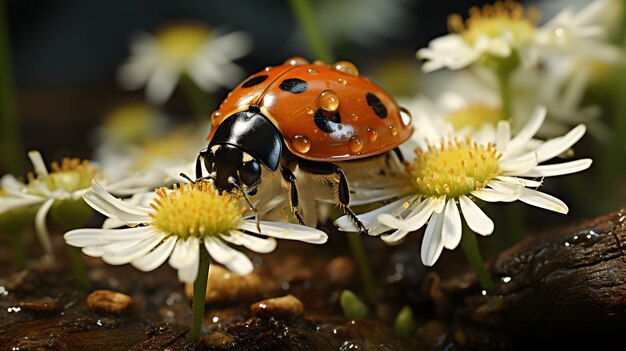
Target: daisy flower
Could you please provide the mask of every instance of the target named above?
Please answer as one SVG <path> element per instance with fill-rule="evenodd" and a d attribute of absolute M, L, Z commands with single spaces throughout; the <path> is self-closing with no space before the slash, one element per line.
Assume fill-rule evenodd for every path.
<path fill-rule="evenodd" d="M 276 238 L 302 241 L 320 245 L 327 241 L 327 235 L 319 230 L 294 224 L 262 221 L 257 228 L 254 218 L 245 215 L 240 198 L 230 194 L 219 194 L 209 182 L 181 185 L 171 190 L 164 188 L 156 189 L 156 195 L 148 208 L 140 205 L 133 206 L 114 197 L 97 182 L 93 182 L 91 190 L 85 192 L 82 196 L 91 207 L 108 217 L 124 223 L 130 228 L 118 229 L 76 229 L 68 232 L 63 236 L 69 245 L 80 247 L 85 255 L 99 257 L 109 264 L 117 265 L 129 263 L 141 271 L 152 271 L 166 261 L 177 270 L 179 281 L 191 283 L 197 279 L 201 248 L 204 247 L 212 259 L 238 274 L 249 274 L 254 268 L 247 256 L 231 247 L 230 245 L 242 246 L 255 252 L 266 253 L 273 251 L 276 246 Z"/>
<path fill-rule="evenodd" d="M 145 189 L 146 178 L 140 177 L 130 177 L 114 182 L 109 182 L 104 174 L 100 173 L 97 167 L 86 160 L 82 161 L 76 158 L 64 158 L 60 164 L 53 162 L 51 166 L 52 172 L 48 170 L 39 151 L 30 151 L 28 155 L 33 165 L 34 173 L 28 174 L 28 183 L 19 182 L 13 175 L 5 175 L 2 179 L 1 183 L 3 191 L 0 197 L 0 215 L 7 213 L 14 213 L 24 211 L 31 211 L 36 207 L 35 222 L 36 231 L 42 245 L 48 254 L 52 254 L 52 246 L 47 228 L 46 221 L 47 214 L 51 212 L 55 220 L 65 225 L 75 225 L 84 221 L 93 211 L 83 202 L 82 195 L 90 186 L 91 181 L 95 178 L 100 179 L 106 188 L 110 191 L 120 195 L 130 194 Z"/>
<path fill-rule="evenodd" d="M 446 67 L 453 70 L 461 69 L 477 62 L 494 65 L 499 69 L 515 67 L 521 62 L 524 66 L 534 66 L 542 53 L 548 53 L 555 50 L 582 55 L 594 55 L 613 62 L 620 57 L 618 50 L 602 41 L 603 29 L 600 25 L 602 9 L 607 5 L 607 0 L 596 0 L 576 13 L 569 9 L 564 10 L 542 26 L 538 26 L 539 13 L 535 8 L 524 9 L 522 5 L 512 0 L 505 0 L 470 9 L 468 18 L 464 20 L 461 16 L 456 14 L 449 16 L 448 25 L 452 33 L 437 38 L 431 41 L 428 47 L 420 49 L 417 53 L 417 58 L 427 60 L 422 68 L 427 72 L 433 71 Z"/>
<path fill-rule="evenodd" d="M 430 267 L 436 262 L 444 247 L 451 250 L 456 248 L 460 242 L 462 234 L 462 217 L 473 232 L 482 235 L 490 235 L 494 229 L 494 222 L 476 205 L 475 200 L 490 202 L 510 202 L 519 200 L 530 205 L 565 214 L 569 209 L 561 200 L 535 189 L 541 186 L 542 182 L 528 178 L 558 176 L 578 172 L 590 167 L 592 159 L 583 159 L 557 164 L 539 165 L 566 151 L 585 134 L 585 125 L 579 125 L 563 136 L 540 143 L 529 151 L 525 145 L 534 135 L 544 121 L 546 110 L 538 107 L 527 124 L 512 139 L 509 123 L 505 121 L 498 122 L 495 137 L 490 141 L 478 143 L 469 135 L 438 135 L 439 141 L 435 143 L 426 139 L 420 140 L 406 175 L 404 184 L 388 190 L 388 199 L 396 199 L 391 202 L 359 217 L 370 230 L 371 235 L 384 234 L 380 237 L 387 243 L 398 242 L 410 232 L 418 230 L 428 222 L 422 243 L 421 254 L 422 263 Z M 353 231 L 357 229 L 345 215 L 335 222 L 342 230 Z"/>
<path fill-rule="evenodd" d="M 212 31 L 209 27 L 199 24 L 179 24 L 166 27 L 158 32 L 153 36 L 147 33 L 138 34 L 131 40 L 131 55 L 127 62 L 119 68 L 118 79 L 123 88 L 133 90 L 145 86 L 148 100 L 155 103 L 163 103 L 169 98 L 181 77 L 186 74 L 201 90 L 208 92 L 214 91 L 221 87 L 231 87 L 237 84 L 246 72 L 232 61 L 248 53 L 251 47 L 251 40 L 248 35 L 242 32 L 234 32 L 223 34 L 218 30 Z"/>

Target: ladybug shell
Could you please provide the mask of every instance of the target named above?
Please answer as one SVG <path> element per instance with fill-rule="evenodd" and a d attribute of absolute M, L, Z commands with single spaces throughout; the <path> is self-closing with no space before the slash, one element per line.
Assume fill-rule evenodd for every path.
<path fill-rule="evenodd" d="M 251 76 L 232 91 L 212 115 L 212 127 L 208 140 L 212 138 L 218 126 L 226 119 L 238 112 L 248 110 L 251 105 L 257 105 L 264 116 L 271 120 L 281 134 L 288 149 L 297 156 L 312 161 L 341 161 L 377 155 L 397 147 L 411 136 L 413 130 L 409 123 L 405 124 L 402 119 L 399 106 L 388 94 L 367 78 L 335 69 L 325 65 L 311 64 L 285 65 L 268 68 Z M 326 91 L 324 97 L 319 95 Z M 332 104 L 338 100 L 339 104 Z"/>

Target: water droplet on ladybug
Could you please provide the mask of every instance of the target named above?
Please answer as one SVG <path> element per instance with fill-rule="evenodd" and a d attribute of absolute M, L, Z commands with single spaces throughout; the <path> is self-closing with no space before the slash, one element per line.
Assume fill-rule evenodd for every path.
<path fill-rule="evenodd" d="M 318 72 L 317 70 L 313 68 L 309 68 L 308 70 L 307 68 L 307 72 L 310 74 L 317 74 Z"/>
<path fill-rule="evenodd" d="M 393 126 L 389 126 L 389 130 L 391 135 L 394 136 L 396 136 L 398 133 L 397 129 Z"/>
<path fill-rule="evenodd" d="M 310 115 L 312 115 L 314 112 L 312 108 L 310 107 L 305 107 L 306 113 Z"/>
<path fill-rule="evenodd" d="M 348 74 L 356 76 L 359 74 L 358 70 L 355 65 L 350 62 L 346 61 L 339 61 L 334 64 L 333 67 L 335 70 Z"/>
<path fill-rule="evenodd" d="M 212 118 L 216 119 L 220 117 L 221 115 L 222 114 L 218 111 L 214 111 L 212 115 Z"/>
<path fill-rule="evenodd" d="M 346 79 L 340 78 L 338 80 L 339 83 L 345 86 L 346 84 L 347 86 L 347 81 L 345 80 Z"/>
<path fill-rule="evenodd" d="M 310 150 L 311 144 L 310 140 L 306 137 L 301 135 L 296 135 L 292 140 L 292 144 L 295 149 L 299 152 L 302 153 L 306 153 Z"/>
<path fill-rule="evenodd" d="M 350 150 L 355 153 L 359 152 L 362 148 L 363 147 L 363 143 L 362 139 L 358 136 L 353 136 L 350 138 L 349 147 L 350 145 Z"/>
<path fill-rule="evenodd" d="M 359 120 L 359 116 L 355 113 L 352 113 L 351 116 L 354 123 L 355 121 L 355 123 Z"/>
<path fill-rule="evenodd" d="M 325 62 L 321 60 L 315 60 L 314 62 L 313 60 L 313 65 L 321 66 L 325 66 Z"/>
<path fill-rule="evenodd" d="M 368 140 L 371 142 L 375 142 L 376 141 L 378 136 L 376 130 L 375 130 L 372 128 L 368 128 L 366 132 Z"/>
<path fill-rule="evenodd" d="M 409 111 L 405 108 L 401 107 L 400 110 L 401 119 L 403 123 L 404 126 L 407 127 L 411 124 L 412 121 L 412 117 Z"/>
<path fill-rule="evenodd" d="M 325 90 L 320 93 L 317 99 L 318 106 L 324 110 L 330 112 L 334 112 L 338 110 L 339 104 L 339 98 L 337 94 L 332 90 Z"/>
<path fill-rule="evenodd" d="M 264 71 L 269 72 L 272 68 L 273 67 L 268 67 L 270 66 L 266 67 L 265 67 Z"/>
<path fill-rule="evenodd" d="M 305 59 L 301 57 L 295 56 L 290 58 L 289 58 L 283 63 L 286 65 L 296 66 L 299 65 L 304 65 L 310 63 Z"/>

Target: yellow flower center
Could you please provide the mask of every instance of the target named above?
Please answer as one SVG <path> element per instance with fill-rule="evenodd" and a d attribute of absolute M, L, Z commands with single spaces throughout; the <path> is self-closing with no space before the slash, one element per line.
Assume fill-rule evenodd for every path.
<path fill-rule="evenodd" d="M 180 25 L 173 25 L 164 29 L 157 34 L 157 41 L 161 51 L 172 63 L 182 65 L 188 64 L 200 51 L 210 37 L 210 28 L 199 24 L 182 24 Z"/>
<path fill-rule="evenodd" d="M 448 19 L 449 31 L 459 33 L 469 44 L 474 44 L 480 36 L 486 36 L 490 38 L 495 38 L 500 37 L 503 33 L 507 33 L 512 36 L 513 47 L 527 42 L 534 34 L 539 17 L 539 13 L 536 9 L 532 8 L 525 10 L 522 5 L 512 0 L 505 0 L 485 5 L 481 8 L 477 7 L 472 7 L 469 12 L 469 17 L 464 21 L 460 15 L 456 14 L 450 15 Z"/>
<path fill-rule="evenodd" d="M 194 184 L 182 184 L 169 191 L 165 188 L 156 189 L 157 196 L 150 205 L 155 210 L 150 215 L 153 227 L 162 232 L 185 239 L 191 236 L 201 238 L 223 234 L 228 235 L 229 231 L 236 229 L 238 223 L 242 218 L 242 213 L 246 209 L 239 204 L 239 197 L 226 193 L 219 193 L 208 181 Z"/>
<path fill-rule="evenodd" d="M 498 122 L 504 119 L 502 109 L 494 106 L 481 103 L 476 103 L 474 104 L 470 104 L 463 108 L 455 110 L 444 116 L 444 120 L 452 124 L 455 130 L 461 130 L 465 128 L 469 128 L 473 131 L 477 131 L 486 125 L 496 127 Z"/>
<path fill-rule="evenodd" d="M 33 174 L 28 174 L 29 182 L 29 189 L 34 193 L 38 193 L 33 183 L 36 181 L 43 183 L 49 191 L 62 190 L 71 193 L 80 190 L 90 188 L 92 179 L 95 178 L 98 171 L 97 167 L 90 164 L 88 160 L 81 160 L 77 158 L 64 158 L 59 165 L 56 161 L 51 164 L 52 171 L 45 177 L 35 178 Z"/>
<path fill-rule="evenodd" d="M 456 140 L 438 145 L 429 145 L 427 151 L 416 150 L 416 159 L 410 167 L 411 174 L 415 180 L 415 186 L 418 192 L 426 196 L 434 196 L 447 195 L 451 197 L 456 197 L 469 194 L 473 191 L 483 189 L 489 181 L 500 173 L 499 162 L 501 155 L 491 143 L 487 145 L 479 145 L 468 136 L 463 140 Z"/>

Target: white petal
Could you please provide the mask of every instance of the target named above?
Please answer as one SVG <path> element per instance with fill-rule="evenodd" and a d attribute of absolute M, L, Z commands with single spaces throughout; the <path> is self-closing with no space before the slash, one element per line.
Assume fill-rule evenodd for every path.
<path fill-rule="evenodd" d="M 282 239 L 296 240 L 316 244 L 322 244 L 326 242 L 328 238 L 327 234 L 317 229 L 295 224 L 274 222 L 260 221 L 260 227 L 261 231 L 258 230 L 254 221 L 244 220 L 239 224 L 239 229 L 259 234 Z"/>
<path fill-rule="evenodd" d="M 168 258 L 171 254 L 178 239 L 178 237 L 170 236 L 162 243 L 156 247 L 150 252 L 132 261 L 131 264 L 136 268 L 144 272 L 152 271 L 164 263 Z"/>
<path fill-rule="evenodd" d="M 502 160 L 506 159 L 509 155 L 513 155 L 523 148 L 526 144 L 536 133 L 542 125 L 546 115 L 546 108 L 542 106 L 538 106 L 534 111 L 530 119 L 529 120 L 508 144 L 506 149 L 499 149 L 503 151 L 503 155 Z"/>
<path fill-rule="evenodd" d="M 488 188 L 485 188 L 480 190 L 471 192 L 471 194 L 480 199 L 487 202 L 508 202 L 515 201 L 520 197 L 511 194 L 510 192 L 504 192 L 501 190 L 492 189 Z"/>
<path fill-rule="evenodd" d="M 403 239 L 409 232 L 407 231 L 399 230 L 399 229 L 390 234 L 385 235 L 381 235 L 380 238 L 387 243 L 392 244 L 396 243 Z"/>
<path fill-rule="evenodd" d="M 443 246 L 447 249 L 452 250 L 456 248 L 460 242 L 462 233 L 462 224 L 460 215 L 454 199 L 449 199 L 447 202 L 443 220 L 442 233 L 442 240 Z"/>
<path fill-rule="evenodd" d="M 499 175 L 501 176 L 496 176 L 495 179 L 508 183 L 510 183 L 520 185 L 526 187 L 539 187 L 542 185 L 542 181 L 538 181 L 520 178 L 516 177 L 505 176 Z"/>
<path fill-rule="evenodd" d="M 108 217 L 116 219 L 130 225 L 137 224 L 147 223 L 151 221 L 149 216 L 147 214 L 146 210 L 134 208 L 127 204 L 121 200 L 114 197 L 110 194 L 95 180 L 92 184 L 93 189 L 86 190 L 82 198 L 94 209 Z"/>
<path fill-rule="evenodd" d="M 564 136 L 547 141 L 538 147 L 536 151 L 538 160 L 538 163 L 551 159 L 557 156 L 566 151 L 578 141 L 585 134 L 586 128 L 585 126 L 581 124 L 576 127 Z"/>
<path fill-rule="evenodd" d="M 534 150 L 533 152 L 529 152 L 522 155 L 500 161 L 499 167 L 505 175 L 515 175 L 526 172 L 536 166 L 539 162 L 537 154 Z"/>
<path fill-rule="evenodd" d="M 168 262 L 173 268 L 177 269 L 191 265 L 190 264 L 190 255 L 194 248 L 195 247 L 199 247 L 200 243 L 198 239 L 193 237 L 190 237 L 185 240 L 178 240 Z"/>
<path fill-rule="evenodd" d="M 188 264 L 182 267 L 178 268 L 178 279 L 182 282 L 188 283 L 192 283 L 196 280 L 199 268 L 200 249 L 200 245 L 192 245 L 190 250 L 187 254 L 187 258 Z"/>
<path fill-rule="evenodd" d="M 379 215 L 391 212 L 395 212 L 395 210 L 400 209 L 404 210 L 403 205 L 406 201 L 410 203 L 413 202 L 409 200 L 413 197 L 405 197 L 380 207 L 369 212 L 357 215 L 357 216 L 363 223 L 366 228 L 369 228 L 378 223 L 378 217 Z M 336 220 L 335 220 L 334 224 L 339 227 L 340 230 L 345 231 L 353 231 L 358 233 L 359 229 L 349 217 L 345 215 Z"/>
<path fill-rule="evenodd" d="M 36 173 L 37 178 L 44 178 L 48 176 L 48 172 L 42 157 L 38 150 L 33 150 L 28 152 L 28 156 L 30 159 L 34 169 L 35 175 Z"/>
<path fill-rule="evenodd" d="M 104 245 L 108 243 L 101 235 L 108 230 L 101 229 L 75 229 L 77 230 L 72 230 L 64 234 L 64 239 L 68 245 L 78 247 L 99 246 Z"/>
<path fill-rule="evenodd" d="M 103 230 L 102 235 L 103 239 L 110 242 L 130 241 L 143 240 L 156 234 L 151 226 L 138 226 L 140 227 L 126 228 L 121 229 Z"/>
<path fill-rule="evenodd" d="M 104 246 L 104 254 L 101 258 L 108 264 L 116 265 L 129 263 L 138 258 L 150 252 L 154 248 L 161 243 L 165 236 L 166 235 L 154 233 L 157 234 L 140 241 L 122 241 L 121 244 L 130 243 L 126 246 L 120 245 L 114 249 L 112 244 Z"/>
<path fill-rule="evenodd" d="M 422 243 L 421 250 L 421 259 L 423 264 L 427 266 L 432 266 L 436 262 L 440 255 L 443 248 L 442 231 L 444 214 L 438 213 L 434 213 L 426 229 Z"/>
<path fill-rule="evenodd" d="M 532 169 L 524 174 L 520 174 L 520 176 L 533 177 L 546 177 L 564 175 L 579 172 L 586 169 L 590 167 L 592 163 L 592 159 L 581 159 L 573 161 L 557 164 L 537 166 Z"/>
<path fill-rule="evenodd" d="M 492 220 L 470 199 L 463 195 L 459 197 L 459 200 L 464 219 L 472 231 L 482 235 L 489 235 L 493 232 L 494 228 L 494 224 Z"/>
<path fill-rule="evenodd" d="M 46 199 L 45 197 L 25 196 L 20 198 L 16 197 L 2 197 L 0 204 L 0 213 L 2 213 L 16 209 L 26 206 L 37 204 L 45 201 Z"/>
<path fill-rule="evenodd" d="M 221 235 L 220 237 L 224 240 L 230 243 L 237 245 L 241 245 L 255 252 L 262 253 L 268 253 L 274 251 L 277 245 L 277 241 L 273 238 L 267 238 L 267 239 L 255 237 L 255 236 L 238 231 L 231 231 L 229 235 Z"/>
<path fill-rule="evenodd" d="M 499 121 L 497 125 L 496 137 L 495 144 L 498 150 L 506 150 L 506 149 L 511 137 L 510 123 L 507 121 Z"/>
<path fill-rule="evenodd" d="M 436 198 L 428 197 L 418 205 L 406 219 L 400 219 L 388 214 L 383 214 L 378 217 L 379 221 L 386 226 L 408 232 L 417 230 L 423 226 L 431 215 L 442 204 L 445 205 L 445 201 L 442 201 L 441 198 Z"/>
<path fill-rule="evenodd" d="M 207 237 L 204 241 L 207 250 L 213 259 L 235 273 L 241 275 L 245 275 L 251 273 L 253 270 L 253 265 L 247 256 L 240 252 L 230 247 L 220 240 L 212 237 Z"/>
<path fill-rule="evenodd" d="M 146 98 L 151 102 L 157 104 L 163 103 L 168 100 L 175 88 L 178 82 L 178 74 L 174 72 L 168 67 L 167 67 L 161 65 L 156 67 L 146 84 L 146 90 L 145 88 Z"/>
<path fill-rule="evenodd" d="M 542 192 L 530 189 L 523 189 L 522 194 L 519 200 L 528 204 L 534 206 L 565 214 L 567 214 L 569 210 L 566 204 L 557 198 Z"/>
<path fill-rule="evenodd" d="M 53 204 L 55 200 L 53 199 L 49 199 L 41 205 L 36 214 L 35 221 L 36 232 L 39 240 L 47 254 L 52 255 L 53 251 L 52 245 L 49 234 L 46 224 L 46 217 L 48 212 Z"/>

